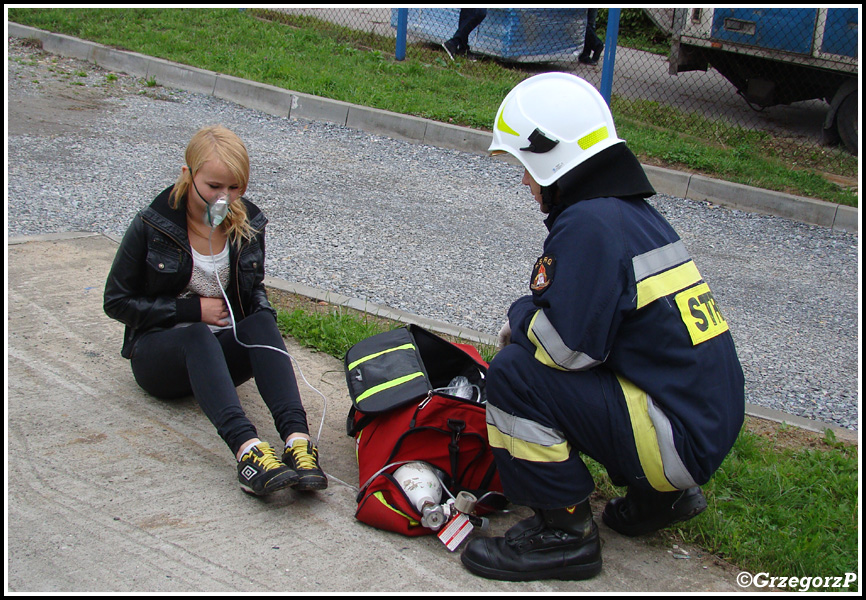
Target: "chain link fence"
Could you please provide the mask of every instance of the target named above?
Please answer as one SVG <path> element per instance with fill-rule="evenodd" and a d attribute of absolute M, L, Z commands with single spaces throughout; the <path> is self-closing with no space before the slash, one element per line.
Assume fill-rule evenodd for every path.
<path fill-rule="evenodd" d="M 786 8 L 770 9 L 652 8 L 631 9 L 620 29 L 610 78 L 611 104 L 615 116 L 658 125 L 707 140 L 736 147 L 746 137 L 758 135 L 783 152 L 796 153 L 806 147 L 837 147 L 856 155 L 859 149 L 857 8 Z M 607 10 L 602 9 L 596 22 L 593 8 L 481 9 L 439 8 L 408 8 L 406 18 L 406 59 L 411 60 L 434 53 L 458 60 L 492 60 L 530 75 L 547 70 L 574 72 L 602 89 L 605 60 L 611 60 L 611 47 L 602 52 L 593 45 L 593 32 L 605 43 Z M 392 38 L 399 57 L 398 8 L 281 8 L 264 11 L 265 15 L 299 27 L 323 21 L 376 37 Z M 654 38 L 662 42 L 651 50 L 637 49 L 627 28 L 636 17 L 648 24 Z"/>

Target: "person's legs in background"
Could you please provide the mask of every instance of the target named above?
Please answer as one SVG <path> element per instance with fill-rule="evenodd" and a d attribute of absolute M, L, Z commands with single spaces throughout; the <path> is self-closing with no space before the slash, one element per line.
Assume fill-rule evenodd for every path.
<path fill-rule="evenodd" d="M 587 8 L 587 22 L 585 38 L 583 50 L 578 57 L 579 62 L 592 65 L 596 65 L 604 48 L 604 44 L 596 34 L 596 21 L 598 12 L 598 8 Z"/>
<path fill-rule="evenodd" d="M 453 37 L 442 44 L 442 45 L 452 60 L 456 56 L 467 56 L 470 50 L 468 42 L 469 36 L 475 29 L 485 18 L 487 14 L 487 8 L 461 8 L 458 23 L 458 28 Z"/>

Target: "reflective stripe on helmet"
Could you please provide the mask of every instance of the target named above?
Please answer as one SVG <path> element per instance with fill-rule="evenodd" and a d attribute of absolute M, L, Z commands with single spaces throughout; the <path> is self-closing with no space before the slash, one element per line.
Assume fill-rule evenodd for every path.
<path fill-rule="evenodd" d="M 496 129 L 505 133 L 516 136 L 520 137 L 520 134 L 508 125 L 505 121 L 503 117 L 504 110 L 505 106 L 503 105 L 502 109 L 499 112 L 498 117 L 496 123 Z"/>
<path fill-rule="evenodd" d="M 606 126 L 598 129 L 583 137 L 578 140 L 578 144 L 581 149 L 585 150 L 609 137 L 608 129 Z"/>

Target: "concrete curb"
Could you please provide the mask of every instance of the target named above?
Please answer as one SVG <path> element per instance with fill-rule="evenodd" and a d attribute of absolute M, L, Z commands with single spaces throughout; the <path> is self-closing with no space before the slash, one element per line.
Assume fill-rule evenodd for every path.
<path fill-rule="evenodd" d="M 469 152 L 486 154 L 492 135 L 486 132 L 314 96 L 126 51 L 113 49 L 103 45 L 8 22 L 8 36 L 39 39 L 47 52 L 91 62 L 103 68 L 153 80 L 159 85 L 212 95 L 274 116 L 332 122 L 341 125 L 402 140 Z M 646 165 L 645 169 L 652 184 L 658 192 L 678 197 L 708 202 L 742 210 L 770 214 L 813 225 L 859 234 L 859 209 L 712 179 L 702 176 Z"/>
<path fill-rule="evenodd" d="M 648 165 L 643 166 L 656 190 L 673 196 L 712 203 L 747 211 L 774 215 L 805 223 L 827 227 L 837 230 L 855 233 L 859 233 L 859 212 L 857 208 L 821 201 L 709 178 L 701 175 L 685 173 Z"/>

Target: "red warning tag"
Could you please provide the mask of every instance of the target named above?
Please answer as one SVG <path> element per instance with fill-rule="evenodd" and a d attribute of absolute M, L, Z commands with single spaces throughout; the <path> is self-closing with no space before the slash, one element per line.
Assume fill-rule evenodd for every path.
<path fill-rule="evenodd" d="M 467 516 L 463 513 L 459 513 L 454 517 L 439 532 L 437 536 L 446 546 L 452 553 L 472 531 L 474 527 Z"/>

